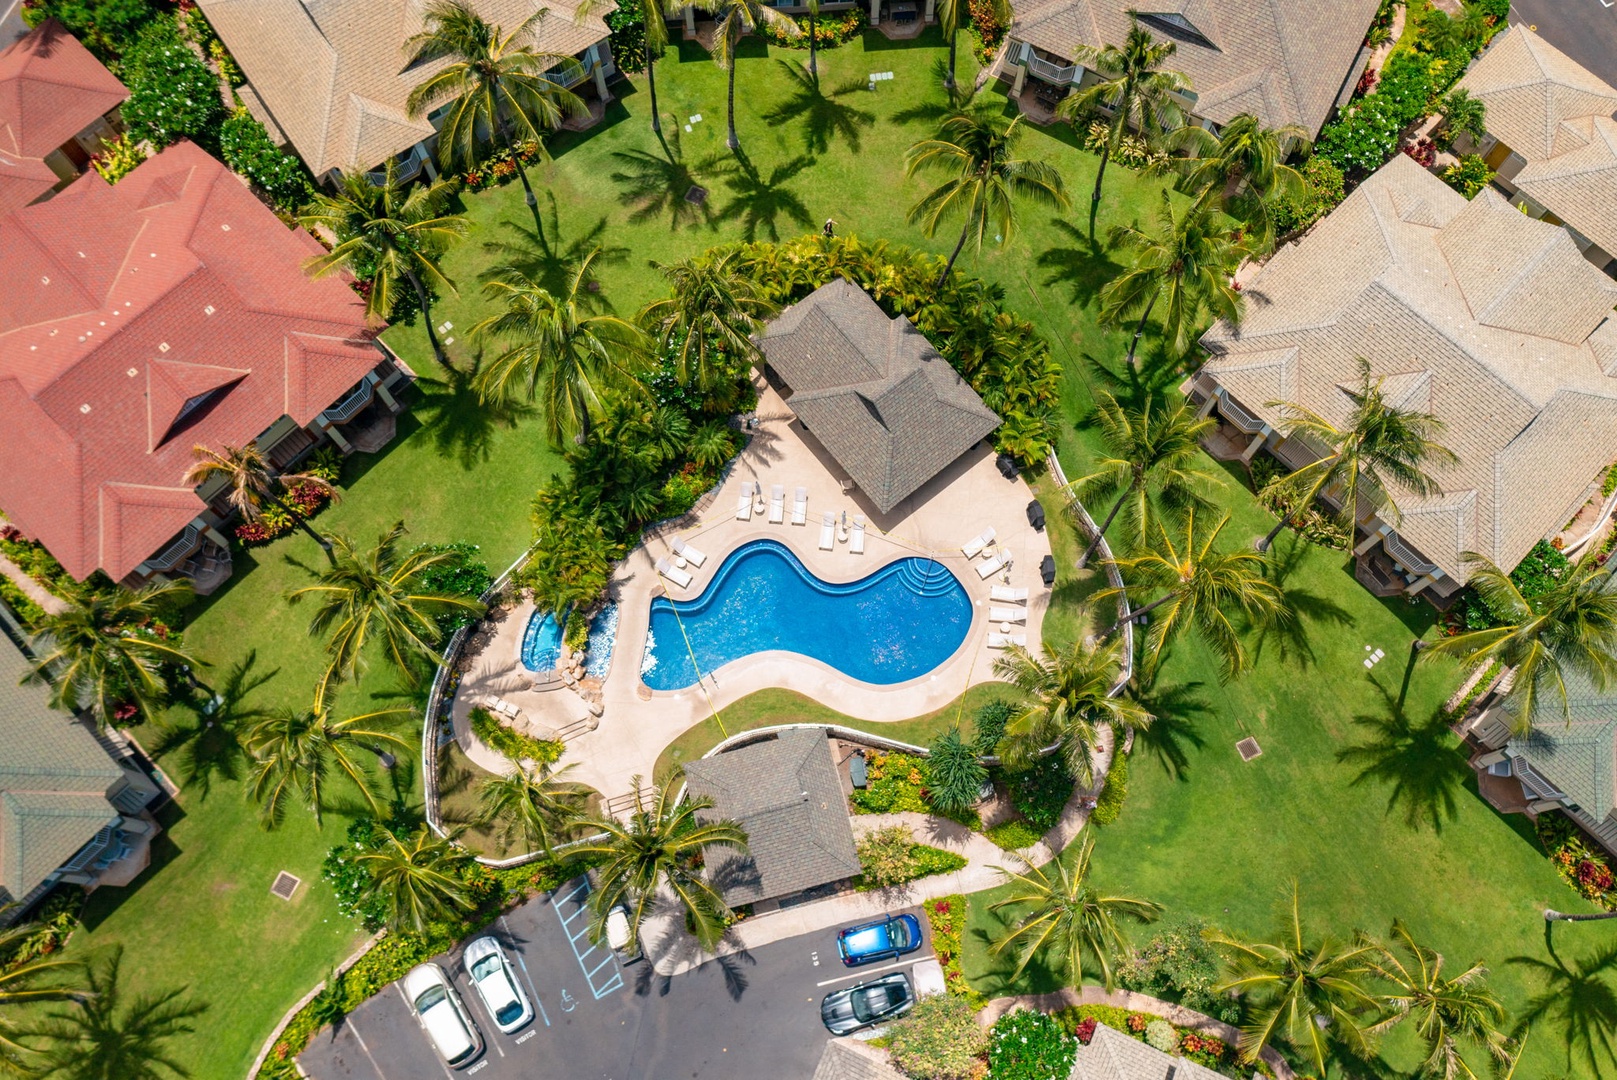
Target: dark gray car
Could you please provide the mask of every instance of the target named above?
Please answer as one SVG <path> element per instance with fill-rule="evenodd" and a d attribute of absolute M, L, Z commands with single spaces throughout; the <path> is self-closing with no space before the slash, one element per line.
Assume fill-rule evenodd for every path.
<path fill-rule="evenodd" d="M 893 972 L 880 978 L 831 993 L 824 998 L 821 1009 L 822 1022 L 833 1035 L 846 1035 L 866 1027 L 895 1019 L 908 1011 L 913 1006 L 915 998 L 909 979 L 904 972 Z"/>

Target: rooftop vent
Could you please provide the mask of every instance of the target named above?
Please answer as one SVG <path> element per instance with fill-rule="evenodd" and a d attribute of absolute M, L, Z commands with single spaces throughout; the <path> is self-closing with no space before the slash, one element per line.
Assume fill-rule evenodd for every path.
<path fill-rule="evenodd" d="M 90 404 L 86 403 L 80 405 L 80 414 L 87 414 L 91 412 L 92 408 Z"/>
<path fill-rule="evenodd" d="M 212 304 L 205 306 L 204 310 L 205 314 L 210 316 L 215 313 L 216 309 Z"/>
<path fill-rule="evenodd" d="M 158 345 L 158 350 L 163 353 L 170 351 L 170 346 L 168 342 L 163 342 Z"/>

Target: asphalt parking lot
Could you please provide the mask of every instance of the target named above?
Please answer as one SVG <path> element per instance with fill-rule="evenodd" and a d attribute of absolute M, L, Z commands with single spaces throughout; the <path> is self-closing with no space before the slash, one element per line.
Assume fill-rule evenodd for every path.
<path fill-rule="evenodd" d="M 372 998 L 337 1026 L 318 1035 L 298 1061 L 312 1080 L 432 1080 L 474 1075 L 480 1080 L 534 1080 L 545 1076 L 575 1080 L 758 1080 L 809 1080 L 829 1037 L 819 1021 L 819 1002 L 825 994 L 900 966 L 881 962 L 862 969 L 844 969 L 836 957 L 834 929 L 806 935 L 710 963 L 685 975 L 664 979 L 643 961 L 625 966 L 612 952 L 589 945 L 582 878 L 510 912 L 486 929 L 508 950 L 535 1008 L 535 1020 L 510 1036 L 498 1033 L 460 964 L 460 947 L 435 959 L 449 973 L 485 1039 L 485 1054 L 469 1066 L 453 1072 L 441 1062 L 396 984 Z M 904 968 L 932 954 L 925 948 L 905 959 Z"/>
<path fill-rule="evenodd" d="M 1617 85 L 1617 0 L 1513 0 L 1509 23 L 1533 26 L 1536 33 L 1576 62 L 1612 85 Z"/>

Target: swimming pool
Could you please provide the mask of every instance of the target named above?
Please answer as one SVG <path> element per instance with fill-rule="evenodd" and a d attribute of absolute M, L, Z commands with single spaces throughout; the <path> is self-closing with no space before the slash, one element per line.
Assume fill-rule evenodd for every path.
<path fill-rule="evenodd" d="M 692 601 L 652 600 L 647 644 L 641 667 L 642 680 L 653 690 L 680 690 L 728 662 L 759 652 L 781 650 L 817 659 L 858 681 L 889 686 L 922 676 L 946 661 L 964 641 L 972 620 L 972 604 L 959 580 L 942 564 L 923 558 L 900 558 L 855 583 L 829 584 L 812 575 L 785 545 L 769 539 L 743 545 L 726 558 L 701 596 Z"/>
<path fill-rule="evenodd" d="M 521 657 L 524 668 L 537 673 L 549 672 L 555 669 L 560 660 L 562 640 L 562 628 L 551 611 L 534 611 L 524 632 Z"/>

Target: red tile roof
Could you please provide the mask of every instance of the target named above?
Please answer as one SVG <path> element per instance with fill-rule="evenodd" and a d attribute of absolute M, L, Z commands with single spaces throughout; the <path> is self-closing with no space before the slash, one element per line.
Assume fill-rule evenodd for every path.
<path fill-rule="evenodd" d="M 128 97 L 128 89 L 54 19 L 44 23 L 0 53 L 0 215 L 26 205 L 55 186 L 59 178 L 42 160 Z"/>
<path fill-rule="evenodd" d="M 221 164 L 192 144 L 181 142 L 141 165 L 113 187 L 91 172 L 50 200 L 0 217 L 0 417 L 0 508 L 20 529 L 44 543 L 73 575 L 82 579 L 98 568 L 121 580 L 201 512 L 202 500 L 181 482 L 196 443 L 240 445 L 257 437 L 285 415 L 305 426 L 382 359 L 357 295 L 337 279 L 309 280 L 300 264 L 323 249 L 305 231 L 288 229 Z"/>

